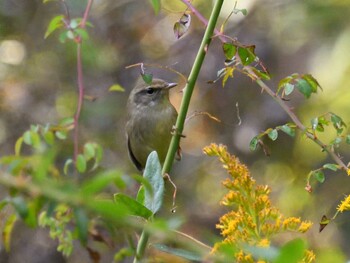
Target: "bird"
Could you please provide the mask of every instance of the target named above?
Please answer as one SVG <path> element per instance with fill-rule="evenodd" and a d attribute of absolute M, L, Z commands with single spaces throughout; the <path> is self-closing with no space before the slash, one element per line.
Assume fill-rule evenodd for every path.
<path fill-rule="evenodd" d="M 148 84 L 141 78 L 137 83 L 130 93 L 127 103 L 127 113 L 126 132 L 128 153 L 131 160 L 137 169 L 142 172 L 145 168 L 148 155 L 153 151 L 157 152 L 161 164 L 164 163 L 172 135 L 173 128 L 176 122 L 178 114 L 175 108 L 171 103 L 169 99 L 169 90 L 177 86 L 177 83 L 170 83 L 161 79 L 155 78 Z"/>

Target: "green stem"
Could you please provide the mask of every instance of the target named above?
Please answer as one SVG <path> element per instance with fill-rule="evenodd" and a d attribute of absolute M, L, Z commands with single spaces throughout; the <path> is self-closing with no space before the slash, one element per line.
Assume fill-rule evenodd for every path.
<path fill-rule="evenodd" d="M 202 65 L 212 37 L 222 5 L 225 0 L 217 0 L 213 8 L 209 21 L 196 57 L 185 88 L 183 97 L 180 108 L 178 117 L 176 123 L 176 131 L 173 136 L 170 144 L 163 168 L 163 174 L 168 173 L 171 169 L 175 155 L 179 146 L 180 138 L 183 131 L 185 121 L 190 101 L 196 81 L 197 79 Z"/>
<path fill-rule="evenodd" d="M 133 263 L 140 263 L 147 245 L 149 237 L 149 233 L 145 230 L 144 229 L 140 237 L 137 247 L 136 251 L 136 255 L 134 259 Z"/>
<path fill-rule="evenodd" d="M 180 108 L 179 113 L 176 124 L 176 131 L 173 136 L 170 144 L 166 158 L 164 164 L 162 172 L 164 174 L 169 172 L 173 163 L 174 158 L 179 146 L 180 138 L 183 130 L 186 117 L 190 101 L 196 81 L 197 79 L 202 65 L 214 31 L 221 9 L 224 0 L 217 0 L 214 6 L 206 29 L 200 46 L 191 71 L 189 76 L 188 81 L 184 90 L 184 94 Z M 141 262 L 146 247 L 148 242 L 149 234 L 146 230 L 143 230 L 139 241 L 137 245 L 136 255 L 133 262 L 136 263 Z"/>

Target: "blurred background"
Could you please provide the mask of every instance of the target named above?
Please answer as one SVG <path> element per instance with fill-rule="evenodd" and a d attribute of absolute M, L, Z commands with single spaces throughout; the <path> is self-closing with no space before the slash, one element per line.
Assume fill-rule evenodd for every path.
<path fill-rule="evenodd" d="M 256 135 L 265 130 L 291 121 L 278 105 L 251 80 L 237 72 L 223 89 L 220 80 L 213 85 L 206 82 L 216 79 L 216 72 L 225 66 L 220 40 L 213 39 L 196 85 L 189 112 L 204 111 L 220 119 L 220 124 L 204 116 L 193 117 L 186 125 L 182 142 L 183 159 L 175 164 L 171 175 L 178 188 L 177 211 L 174 216 L 165 205 L 164 217 L 179 217 L 184 222 L 181 230 L 212 246 L 220 233 L 214 227 L 226 210 L 218 204 L 225 191 L 220 182 L 227 177 L 217 160 L 203 156 L 202 148 L 212 142 L 224 144 L 249 167 L 253 176 L 259 184 L 267 184 L 272 188 L 271 199 L 285 216 L 298 216 L 314 222 L 313 228 L 306 234 L 306 238 L 317 256 L 317 262 L 345 262 L 349 259 L 350 217 L 348 213 L 341 214 L 322 233 L 318 233 L 318 223 L 323 215 L 333 216 L 340 201 L 350 193 L 350 179 L 342 172 L 326 172 L 326 180 L 322 185 L 313 181 L 314 192 L 309 194 L 304 189 L 308 172 L 332 161 L 319 147 L 299 134 L 294 139 L 282 133 L 276 142 L 264 141 L 272 153 L 267 158 L 261 149 L 255 152 L 249 151 L 249 142 Z M 88 29 L 90 38 L 83 43 L 83 66 L 86 95 L 96 97 L 94 101 L 85 100 L 80 124 L 81 142 L 96 141 L 104 147 L 104 160 L 102 166 L 107 169 L 118 168 L 127 176 L 137 172 L 127 157 L 124 131 L 127 97 L 140 73 L 138 66 L 127 70 L 126 66 L 141 62 L 168 66 L 188 76 L 204 31 L 204 26 L 193 15 L 189 32 L 177 41 L 173 33 L 173 26 L 187 8 L 179 1 L 162 1 L 162 10 L 156 17 L 148 0 L 95 0 L 89 20 L 94 26 Z M 264 1 L 246 0 L 237 2 L 236 8 L 248 10 L 248 15 L 237 14 L 230 17 L 225 33 L 247 45 L 256 45 L 256 53 L 272 75 L 272 80 L 266 83 L 275 90 L 279 80 L 293 73 L 311 73 L 324 89 L 306 101 L 302 95 L 293 94 L 288 102 L 306 126 L 310 124 L 310 119 L 331 111 L 341 116 L 346 124 L 350 126 L 350 2 L 346 0 L 268 0 Z M 43 4 L 41 0 L 0 0 L 0 156 L 14 154 L 14 142 L 32 124 L 58 123 L 62 118 L 73 116 L 77 99 L 76 48 L 73 43 L 60 44 L 57 31 L 45 40 L 44 35 L 49 22 L 54 16 L 65 13 L 59 1 Z M 57 254 L 45 231 L 35 231 L 20 226 L 19 234 L 14 236 L 12 253 L 1 256 L 0 262 L 38 262 L 49 262 L 38 256 L 44 251 L 50 256 L 55 255 L 51 262 L 90 262 L 87 256 L 75 251 L 70 259 L 64 259 Z M 179 82 L 179 86 L 171 93 L 171 101 L 179 109 L 183 80 L 173 73 L 163 69 L 146 67 L 146 72 L 173 82 Z M 87 0 L 66 0 L 72 17 L 82 17 Z M 209 16 L 214 1 L 194 0 L 193 4 L 205 17 Z M 218 27 L 234 8 L 236 1 L 226 0 Z M 349 147 L 345 145 L 337 149 L 346 164 L 350 159 Z M 320 137 L 328 144 L 337 134 L 330 128 L 325 136 Z M 109 87 L 116 83 L 125 88 L 125 92 L 108 92 Z M 62 159 L 71 157 L 73 148 L 68 146 L 62 154 Z M 297 236 L 285 235 L 276 241 L 276 245 Z M 166 195 L 170 198 L 173 191 L 169 186 Z"/>

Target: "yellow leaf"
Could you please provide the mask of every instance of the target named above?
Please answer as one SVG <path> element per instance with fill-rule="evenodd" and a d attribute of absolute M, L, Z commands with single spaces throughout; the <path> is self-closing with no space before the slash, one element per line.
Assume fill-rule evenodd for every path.
<path fill-rule="evenodd" d="M 112 85 L 109 89 L 109 91 L 113 91 L 124 92 L 125 90 L 122 86 L 118 84 L 116 84 Z"/>

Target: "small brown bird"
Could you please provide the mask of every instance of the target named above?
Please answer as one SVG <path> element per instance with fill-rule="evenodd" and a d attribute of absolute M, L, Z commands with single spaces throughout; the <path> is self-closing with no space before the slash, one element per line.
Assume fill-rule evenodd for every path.
<path fill-rule="evenodd" d="M 128 119 L 126 126 L 127 144 L 130 158 L 138 170 L 142 171 L 145 167 L 148 155 L 153 151 L 157 152 L 160 162 L 164 163 L 165 159 L 172 135 L 171 134 L 172 130 L 177 118 L 177 112 L 173 105 L 169 102 L 169 90 L 177 85 L 176 83 L 169 83 L 161 79 L 153 79 L 151 84 L 147 84 L 141 79 L 130 93 L 127 105 Z"/>

